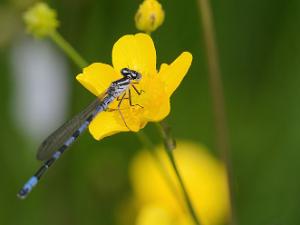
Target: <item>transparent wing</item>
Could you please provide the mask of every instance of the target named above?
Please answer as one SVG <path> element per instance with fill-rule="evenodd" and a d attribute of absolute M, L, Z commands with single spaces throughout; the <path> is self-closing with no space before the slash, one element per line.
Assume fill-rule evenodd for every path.
<path fill-rule="evenodd" d="M 47 160 L 51 158 L 52 154 L 60 148 L 65 142 L 86 120 L 95 110 L 101 103 L 103 98 L 106 94 L 102 94 L 102 95 L 91 103 L 82 111 L 76 115 L 71 119 L 65 123 L 56 130 L 45 139 L 39 147 L 36 156 L 38 160 Z"/>

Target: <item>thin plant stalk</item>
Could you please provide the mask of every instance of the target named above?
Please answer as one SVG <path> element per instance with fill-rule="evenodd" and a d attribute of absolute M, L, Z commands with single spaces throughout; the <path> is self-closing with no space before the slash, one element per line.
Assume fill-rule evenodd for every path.
<path fill-rule="evenodd" d="M 141 130 L 137 134 L 137 136 L 139 140 L 149 151 L 156 164 L 169 188 L 173 195 L 178 201 L 183 208 L 184 208 L 184 204 L 181 199 L 177 190 L 174 182 L 173 182 L 169 173 L 163 162 L 155 150 L 155 146 L 153 143 L 145 133 L 145 132 Z"/>
<path fill-rule="evenodd" d="M 221 77 L 221 71 L 219 61 L 217 46 L 215 38 L 214 28 L 211 8 L 210 5 L 209 0 L 198 0 L 203 30 L 208 65 L 210 89 L 213 103 L 214 120 L 216 136 L 216 146 L 226 167 L 227 179 L 228 186 L 230 198 L 230 224 L 235 225 L 237 224 L 235 214 L 233 197 L 232 176 L 232 170 L 230 152 L 229 136 L 226 117 L 225 103 L 224 99 L 223 88 Z"/>
<path fill-rule="evenodd" d="M 88 64 L 80 55 L 57 31 L 54 31 L 50 36 L 50 37 L 64 52 L 67 56 L 69 56 L 78 67 L 83 68 L 87 66 Z"/>
<path fill-rule="evenodd" d="M 178 169 L 178 167 L 174 156 L 173 151 L 176 147 L 176 144 L 174 139 L 172 138 L 169 126 L 163 121 L 159 123 L 156 123 L 159 130 L 164 141 L 165 145 L 165 151 L 171 163 L 171 165 L 174 171 L 182 191 L 183 197 L 186 204 L 188 210 L 193 220 L 196 225 L 201 225 L 201 223 L 199 219 L 193 206 L 192 202 L 185 185 L 183 181 L 182 177 Z"/>
<path fill-rule="evenodd" d="M 176 147 L 176 143 L 174 139 L 173 139 L 171 135 L 170 128 L 164 121 L 160 121 L 162 122 L 156 123 L 156 124 L 159 130 L 164 141 L 165 150 L 170 161 L 183 194 L 184 200 L 186 204 L 188 212 L 190 213 L 191 217 L 196 225 L 201 225 L 201 223 L 196 213 L 191 200 L 188 193 L 180 173 L 177 166 L 174 155 L 173 156 L 173 151 Z M 151 32 L 147 32 L 147 34 L 151 36 Z"/>

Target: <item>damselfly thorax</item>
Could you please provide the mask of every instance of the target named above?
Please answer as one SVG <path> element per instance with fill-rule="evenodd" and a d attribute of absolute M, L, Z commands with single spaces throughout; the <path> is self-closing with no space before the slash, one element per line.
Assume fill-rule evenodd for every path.
<path fill-rule="evenodd" d="M 104 111 L 117 111 L 119 114 L 126 127 L 130 130 L 130 128 L 126 122 L 126 119 L 122 113 L 121 106 L 124 100 L 128 100 L 129 107 L 137 107 L 144 108 L 140 104 L 132 102 L 132 90 L 138 95 L 142 94 L 144 90 L 139 90 L 134 84 L 138 84 L 142 77 L 140 73 L 134 70 L 127 68 L 123 68 L 120 72 L 123 77 L 111 83 L 105 92 L 90 104 L 81 112 L 65 123 L 46 138 L 42 143 L 38 149 L 37 156 L 38 159 L 44 161 L 43 165 L 39 169 L 28 181 L 19 192 L 17 196 L 23 199 L 26 197 L 52 164 L 57 160 L 86 129 L 91 122 L 95 117 L 95 116 Z M 114 101 L 118 102 L 115 108 L 108 108 Z"/>

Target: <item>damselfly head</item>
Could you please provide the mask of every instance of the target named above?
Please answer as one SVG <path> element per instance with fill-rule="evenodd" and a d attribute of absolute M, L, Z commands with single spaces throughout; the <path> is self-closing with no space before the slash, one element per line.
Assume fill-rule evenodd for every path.
<path fill-rule="evenodd" d="M 132 70 L 131 70 L 128 68 L 124 68 L 121 70 L 121 74 L 125 77 L 131 80 L 139 81 L 141 78 L 142 77 L 141 74 L 136 71 Z"/>

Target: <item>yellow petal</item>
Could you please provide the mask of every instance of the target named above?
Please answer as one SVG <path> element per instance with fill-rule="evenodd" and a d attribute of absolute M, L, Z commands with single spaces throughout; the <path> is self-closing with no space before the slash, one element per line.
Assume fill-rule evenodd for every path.
<path fill-rule="evenodd" d="M 122 68 L 126 68 L 128 67 L 139 72 L 143 75 L 149 74 L 156 74 L 156 53 L 155 49 L 154 44 L 150 36 L 146 34 L 139 33 L 135 35 L 126 35 L 120 38 L 114 45 L 112 53 L 112 57 L 113 65 L 116 71 L 120 71 Z"/>
<path fill-rule="evenodd" d="M 165 90 L 168 95 L 169 96 L 173 95 L 172 94 L 177 88 L 183 79 L 187 72 L 191 64 L 192 60 L 192 55 L 188 52 L 183 52 L 180 56 L 169 65 L 166 64 L 162 64 L 158 75 L 159 77 L 165 84 L 166 89 Z"/>
<path fill-rule="evenodd" d="M 76 79 L 87 89 L 95 95 L 97 96 L 101 95 L 104 91 L 106 91 L 109 86 L 111 82 L 121 78 L 121 75 L 115 72 L 115 71 L 110 65 L 102 63 L 94 63 L 89 66 L 84 68 L 82 73 L 76 76 Z"/>
<path fill-rule="evenodd" d="M 138 106 L 132 106 L 125 108 L 122 111 L 123 118 L 121 117 L 119 112 L 118 111 L 117 118 L 119 118 L 119 122 L 124 124 L 126 122 L 127 125 L 130 130 L 130 131 L 137 132 L 141 129 L 144 128 L 147 123 L 141 116 L 144 109 L 143 109 Z M 124 117 L 124 121 L 123 119 Z"/>
<path fill-rule="evenodd" d="M 144 77 L 140 83 L 138 88 L 144 92 L 142 94 L 138 96 L 133 94 L 132 96 L 133 102 L 138 103 L 144 107 L 143 109 L 144 109 L 142 117 L 144 117 L 146 121 L 159 121 L 166 117 L 169 113 L 170 111 L 170 99 L 166 92 L 165 91 L 165 84 L 159 79 L 157 75 L 153 76 L 148 76 Z"/>
<path fill-rule="evenodd" d="M 129 131 L 136 132 L 145 127 L 147 123 L 141 116 L 143 109 L 137 106 L 133 106 L 129 107 L 129 103 L 125 104 L 119 109 L 121 111 L 116 110 L 117 106 L 117 102 L 115 102 L 109 107 L 111 111 L 105 111 L 100 113 L 91 123 L 89 127 L 90 132 L 95 139 L 99 140 L 105 137 L 121 132 Z M 121 117 L 120 111 L 123 113 Z"/>
<path fill-rule="evenodd" d="M 150 121 L 155 122 L 163 120 L 170 112 L 170 103 L 169 98 L 164 98 L 158 103 L 160 104 L 154 105 L 154 103 L 152 108 L 148 110 L 148 115 L 145 115 L 146 119 Z"/>
<path fill-rule="evenodd" d="M 171 108 L 170 110 L 170 99 L 168 98 L 163 101 L 162 102 L 160 106 L 157 110 L 157 112 L 155 116 L 155 117 L 152 118 L 152 121 L 160 121 L 164 119 L 166 117 L 167 117 L 170 112 Z"/>
<path fill-rule="evenodd" d="M 101 112 L 100 114 L 96 116 L 89 126 L 89 130 L 92 135 L 96 140 L 100 140 L 105 137 L 121 132 L 128 131 L 128 130 L 124 123 L 120 123 L 116 118 L 114 114 L 116 113 L 114 112 Z"/>
<path fill-rule="evenodd" d="M 162 205 L 161 204 L 149 203 L 151 204 L 146 204 L 141 207 L 136 218 L 136 225 L 153 225 L 157 224 L 162 225 L 173 225 L 178 223 L 174 223 L 175 218 L 176 220 L 176 215 L 173 214 L 172 211 L 166 208 Z"/>

